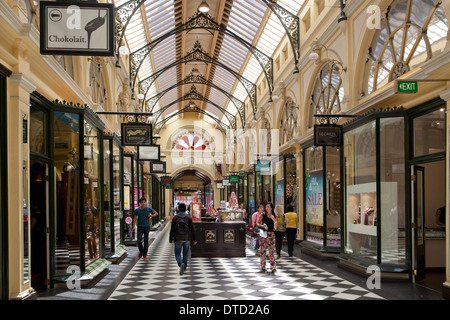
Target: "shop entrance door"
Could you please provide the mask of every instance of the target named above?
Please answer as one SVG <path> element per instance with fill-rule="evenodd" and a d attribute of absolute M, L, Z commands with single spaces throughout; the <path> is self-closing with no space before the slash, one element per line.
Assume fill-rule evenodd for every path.
<path fill-rule="evenodd" d="M 48 165 L 38 161 L 31 161 L 30 188 L 30 204 L 31 250 L 31 285 L 38 293 L 47 289 L 48 284 L 48 247 L 49 241 L 48 237 L 49 233 L 48 222 Z"/>
<path fill-rule="evenodd" d="M 413 202 L 412 207 L 412 237 L 413 245 L 412 243 L 413 263 L 413 279 L 415 283 L 425 279 L 425 232 L 424 228 L 425 210 L 425 182 L 424 176 L 425 172 L 424 167 L 418 166 L 413 166 L 412 169 L 413 176 L 412 177 Z"/>

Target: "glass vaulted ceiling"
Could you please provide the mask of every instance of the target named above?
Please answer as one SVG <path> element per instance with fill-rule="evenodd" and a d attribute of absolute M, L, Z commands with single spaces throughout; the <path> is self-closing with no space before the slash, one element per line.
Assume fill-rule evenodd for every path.
<path fill-rule="evenodd" d="M 218 17 L 222 17 L 222 22 L 226 24 L 228 29 L 269 56 L 272 56 L 279 43 L 285 35 L 285 31 L 278 18 L 262 0 L 208 0 L 207 2 L 211 8 L 210 14 L 214 20 Z M 125 31 L 125 40 L 131 52 L 134 52 L 153 40 L 168 33 L 178 25 L 194 15 L 201 0 L 147 0 L 132 17 Z M 252 82 L 256 82 L 263 72 L 259 63 L 245 46 L 234 38 L 227 34 L 223 34 L 209 53 L 213 37 L 200 38 L 203 49 L 220 62 Z M 173 35 L 158 44 L 144 60 L 137 75 L 137 83 L 173 63 L 191 49 L 193 39 L 184 45 L 184 52 L 181 53 L 177 44 L 182 35 Z M 202 76 L 210 80 L 224 91 L 229 93 L 241 101 L 245 101 L 247 93 L 240 81 L 226 70 L 219 66 L 206 68 L 200 62 L 196 66 L 203 71 L 210 70 L 210 75 L 202 72 Z M 232 114 L 237 115 L 236 106 L 221 92 L 214 87 L 204 91 L 201 85 L 196 85 L 197 91 L 201 94 L 208 93 L 205 97 L 215 104 L 207 103 L 205 109 L 211 116 L 229 125 L 228 119 L 216 106 L 223 108 Z M 160 75 L 146 94 L 146 99 L 150 98 L 174 85 L 181 79 L 177 67 L 172 67 Z M 190 90 L 190 86 L 185 86 L 184 90 L 173 89 L 164 94 L 152 110 L 156 111 L 172 103 Z M 276 3 L 297 15 L 305 0 L 280 0 Z M 169 117 L 176 113 L 179 109 L 186 106 L 189 102 L 183 102 L 179 105 L 175 104 L 165 110 L 162 116 Z M 126 3 L 131 0 L 115 0 L 116 7 Z M 191 65 L 185 69 L 185 76 L 190 74 Z M 211 118 L 204 116 L 204 120 L 215 124 Z M 179 116 L 173 116 L 168 123 L 176 120 Z M 227 10 L 226 14 L 219 12 L 220 8 Z M 181 6 L 187 6 L 181 9 L 182 14 L 177 14 Z M 216 47 L 220 48 L 218 53 L 214 54 Z M 201 105 L 201 101 L 195 101 L 197 106 Z"/>

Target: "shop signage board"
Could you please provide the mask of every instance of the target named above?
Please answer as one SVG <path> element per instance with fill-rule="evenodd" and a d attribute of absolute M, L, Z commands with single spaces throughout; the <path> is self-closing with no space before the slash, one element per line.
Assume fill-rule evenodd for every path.
<path fill-rule="evenodd" d="M 153 173 L 166 173 L 166 163 L 164 162 L 150 162 L 150 172 Z"/>
<path fill-rule="evenodd" d="M 255 172 L 270 172 L 270 161 L 265 161 L 257 160 L 255 164 Z"/>
<path fill-rule="evenodd" d="M 230 176 L 229 178 L 229 182 L 232 183 L 239 183 L 239 176 Z"/>
<path fill-rule="evenodd" d="M 122 146 L 152 146 L 152 125 L 145 123 L 121 123 L 121 130 Z"/>
<path fill-rule="evenodd" d="M 418 81 L 402 80 L 395 80 L 395 92 L 398 93 L 417 93 L 418 89 Z"/>
<path fill-rule="evenodd" d="M 139 149 L 139 160 L 148 161 L 160 161 L 160 145 L 153 145 L 151 146 L 140 146 Z"/>
<path fill-rule="evenodd" d="M 318 125 L 314 125 L 314 146 L 342 146 L 343 139 L 343 127 L 339 125 L 331 124 L 322 124 Z"/>
<path fill-rule="evenodd" d="M 115 44 L 114 35 L 115 31 L 114 22 L 115 12 L 113 4 L 90 2 L 79 2 L 71 1 L 67 2 L 57 1 L 42 1 L 39 3 L 40 9 L 40 19 L 41 23 L 40 42 L 40 53 L 50 55 L 96 56 L 114 56 L 114 51 Z"/>

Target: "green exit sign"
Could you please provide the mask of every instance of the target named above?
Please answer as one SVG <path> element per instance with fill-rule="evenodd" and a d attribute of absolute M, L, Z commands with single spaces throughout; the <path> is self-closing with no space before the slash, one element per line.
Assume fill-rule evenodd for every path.
<path fill-rule="evenodd" d="M 397 93 L 417 93 L 418 89 L 418 81 L 398 80 L 396 80 L 395 87 L 396 94 Z"/>

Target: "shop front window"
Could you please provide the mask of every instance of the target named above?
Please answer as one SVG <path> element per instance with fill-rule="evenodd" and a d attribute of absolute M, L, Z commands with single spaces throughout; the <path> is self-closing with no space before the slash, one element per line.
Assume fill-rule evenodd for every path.
<path fill-rule="evenodd" d="M 113 174 L 112 185 L 113 189 L 114 209 L 114 242 L 116 247 L 121 244 L 120 224 L 121 210 L 122 210 L 121 205 L 121 190 L 120 183 L 121 179 L 120 172 L 120 160 L 121 154 L 120 149 L 114 142 L 113 147 Z"/>
<path fill-rule="evenodd" d="M 111 189 L 112 183 L 110 173 L 111 155 L 110 144 L 110 140 L 105 139 L 103 143 L 104 150 L 103 155 L 104 163 L 103 161 L 104 177 L 104 203 L 105 225 L 104 229 L 105 235 L 105 253 L 111 253 L 111 240 L 112 242 L 111 235 L 112 235 L 111 224 L 112 219 L 111 217 L 111 213 L 114 208 L 112 208 L 110 200 L 111 198 Z"/>
<path fill-rule="evenodd" d="M 319 245 L 323 246 L 323 228 L 324 224 L 323 219 L 324 216 L 323 211 L 323 153 L 323 147 L 311 147 L 306 150 L 305 187 L 306 219 L 306 240 Z"/>
<path fill-rule="evenodd" d="M 88 265 L 97 259 L 100 254 L 99 250 L 100 236 L 100 225 L 101 221 L 100 216 L 100 203 L 101 197 L 100 193 L 99 170 L 99 163 L 100 157 L 98 130 L 89 123 L 85 121 L 84 140 L 84 202 L 85 253 L 86 265 Z"/>
<path fill-rule="evenodd" d="M 381 226 L 381 262 L 393 264 L 406 264 L 406 260 L 405 225 L 406 221 L 405 212 L 405 156 L 404 147 L 405 143 L 404 134 L 404 117 L 399 118 L 392 118 L 380 119 L 380 168 L 381 188 L 380 186 L 381 198 L 380 209 L 383 214 L 380 220 Z"/>
<path fill-rule="evenodd" d="M 362 126 L 345 133 L 344 138 L 344 164 L 346 176 L 346 234 L 345 252 L 357 256 L 370 260 L 377 261 L 377 227 L 376 160 L 376 122 L 372 121 Z"/>
<path fill-rule="evenodd" d="M 341 224 L 340 220 L 341 200 L 340 201 L 341 193 L 340 170 L 340 148 L 332 147 L 326 147 L 326 207 L 327 205 L 326 214 L 327 237 L 326 235 L 327 242 L 327 246 L 334 247 L 341 247 Z"/>
<path fill-rule="evenodd" d="M 294 208 L 294 209 L 298 214 L 298 197 L 299 187 L 297 173 L 297 167 L 295 158 L 286 158 L 286 198 L 285 205 L 291 204 Z"/>
<path fill-rule="evenodd" d="M 282 160 L 274 164 L 274 166 L 276 171 L 274 176 L 275 182 L 275 188 L 274 201 L 275 211 L 274 211 L 277 216 L 281 215 L 285 213 L 285 190 L 284 167 L 284 160 Z"/>
<path fill-rule="evenodd" d="M 424 156 L 437 153 L 445 152 L 446 134 L 445 130 L 446 126 L 445 116 L 445 109 L 443 108 L 438 110 L 421 116 L 414 119 L 414 157 Z"/>
<path fill-rule="evenodd" d="M 249 201 L 248 199 L 249 207 L 249 215 L 253 214 L 256 210 L 256 198 L 255 179 L 255 175 L 251 174 L 249 175 L 248 176 L 248 191 Z"/>
<path fill-rule="evenodd" d="M 123 178 L 124 188 L 124 222 L 125 222 L 123 226 L 124 230 L 124 239 L 128 241 L 133 240 L 133 232 L 132 228 L 133 214 L 133 190 L 132 183 L 133 185 L 132 162 L 132 156 L 124 156 L 124 174 Z"/>
<path fill-rule="evenodd" d="M 79 184 L 80 180 L 79 145 L 79 115 L 75 114 L 60 112 L 54 112 L 54 160 L 56 180 L 56 200 L 55 225 L 56 229 L 55 246 L 55 274 L 66 274 L 69 266 L 80 266 L 80 202 Z"/>
<path fill-rule="evenodd" d="M 28 115 L 22 113 L 23 119 L 23 129 L 22 152 L 22 190 L 23 194 L 22 203 L 23 229 L 23 276 L 24 282 L 30 281 L 30 275 L 29 250 L 30 246 L 29 239 L 29 202 L 28 193 L 29 179 L 28 175 L 29 171 L 28 129 Z"/>

